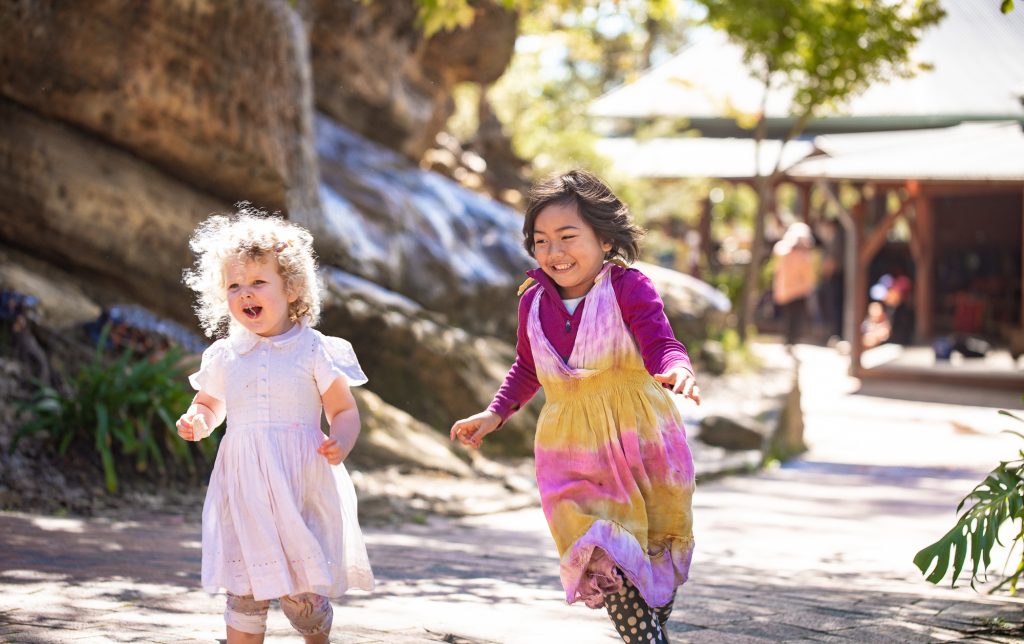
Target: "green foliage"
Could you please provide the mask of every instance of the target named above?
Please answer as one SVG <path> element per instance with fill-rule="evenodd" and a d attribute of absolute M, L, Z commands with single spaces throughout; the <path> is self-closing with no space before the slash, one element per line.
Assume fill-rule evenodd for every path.
<path fill-rule="evenodd" d="M 419 0 L 418 19 L 425 35 L 428 37 L 440 31 L 446 31 L 471 25 L 474 19 L 474 12 L 468 0 Z"/>
<path fill-rule="evenodd" d="M 613 183 L 616 190 L 629 190 L 631 183 L 623 177 L 612 176 L 610 160 L 595 153 L 595 144 L 599 137 L 586 111 L 591 102 L 606 91 L 632 78 L 648 67 L 656 54 L 673 51 L 684 43 L 689 21 L 678 17 L 679 0 L 622 0 L 615 3 L 587 0 L 582 2 L 518 0 L 521 15 L 520 32 L 515 53 L 508 69 L 499 81 L 489 89 L 488 97 L 500 121 L 508 127 L 515 151 L 520 157 L 531 161 L 536 177 L 583 166 Z M 637 206 L 625 193 L 620 196 L 632 205 Z"/>
<path fill-rule="evenodd" d="M 1014 460 L 1001 462 L 978 486 L 961 501 L 957 508 L 958 513 L 970 502 L 970 506 L 960 517 L 952 529 L 936 542 L 918 552 L 913 561 L 931 583 L 937 584 L 944 578 L 952 564 L 951 585 L 955 586 L 966 561 L 971 561 L 971 583 L 972 589 L 991 563 L 991 552 L 995 544 L 1004 545 L 999 538 L 999 532 L 1004 523 L 1020 522 L 1014 529 L 1014 536 L 1009 545 L 1011 553 L 1018 542 L 1024 543 L 1024 448 Z M 1024 553 L 1020 553 L 1020 560 L 1013 573 L 1003 579 L 994 590 L 1008 586 L 1011 593 L 1015 593 L 1024 569 Z M 1023 422 L 1024 420 L 1006 411 L 999 412 Z M 1024 435 L 1012 432 L 1023 439 Z"/>
<path fill-rule="evenodd" d="M 1014 0 L 1002 0 L 1000 7 L 1001 12 L 1005 14 L 1010 13 L 1014 8 Z"/>
<path fill-rule="evenodd" d="M 29 418 L 18 430 L 12 448 L 25 436 L 45 431 L 59 455 L 64 456 L 75 444 L 91 444 L 102 465 L 106 488 L 111 494 L 117 490 L 118 480 L 115 462 L 119 457 L 132 458 L 137 472 L 146 472 L 152 465 L 161 473 L 166 472 L 166 456 L 194 473 L 195 465 L 190 445 L 177 436 L 174 418 L 190 404 L 192 396 L 184 383 L 184 375 L 180 366 L 183 353 L 175 347 L 156 360 L 134 358 L 129 351 L 114 360 L 107 359 L 103 352 L 107 334 L 103 331 L 92 361 L 82 366 L 69 383 L 69 391 L 65 392 L 43 385 L 21 408 Z M 198 452 L 209 461 L 216 452 L 216 440 L 197 444 Z"/>

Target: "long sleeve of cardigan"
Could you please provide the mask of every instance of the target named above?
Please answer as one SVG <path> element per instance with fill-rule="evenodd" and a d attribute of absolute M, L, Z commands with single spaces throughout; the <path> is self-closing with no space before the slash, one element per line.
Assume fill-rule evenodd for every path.
<path fill-rule="evenodd" d="M 693 367 L 685 347 L 675 337 L 664 310 L 663 301 L 649 278 L 638 270 L 627 270 L 617 284 L 617 300 L 625 322 L 637 341 L 646 368 L 652 375 L 666 372 L 673 367 L 682 367 L 694 374 Z"/>
<path fill-rule="evenodd" d="M 541 289 L 537 287 L 529 290 L 519 301 L 516 358 L 501 386 L 488 407 L 489 410 L 501 417 L 503 423 L 531 399 L 541 387 L 536 372 L 532 350 L 527 331 L 527 317 L 533 297 L 538 297 Z"/>

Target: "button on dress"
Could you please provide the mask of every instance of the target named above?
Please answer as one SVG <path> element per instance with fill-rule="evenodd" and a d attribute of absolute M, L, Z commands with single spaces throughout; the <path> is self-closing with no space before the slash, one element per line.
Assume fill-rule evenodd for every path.
<path fill-rule="evenodd" d="M 193 387 L 225 402 L 228 426 L 220 444 L 204 504 L 202 527 L 202 586 L 212 594 L 224 589 L 236 595 L 252 594 L 257 601 L 308 592 L 336 598 L 352 588 L 371 590 L 375 584 L 358 523 L 355 491 L 344 464 L 332 466 L 315 450 L 325 438 L 321 430 L 322 396 L 339 376 L 346 378 L 350 387 L 364 384 L 367 380 L 348 341 L 324 335 L 301 322 L 282 335 L 267 338 L 236 328 L 228 338 L 216 341 L 204 352 L 200 371 L 189 377 Z"/>

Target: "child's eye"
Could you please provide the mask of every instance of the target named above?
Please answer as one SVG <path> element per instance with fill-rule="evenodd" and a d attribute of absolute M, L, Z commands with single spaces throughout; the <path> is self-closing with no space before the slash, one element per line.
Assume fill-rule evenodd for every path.
<path fill-rule="evenodd" d="M 238 289 L 239 285 L 236 283 L 232 283 L 227 287 L 229 291 L 233 291 Z"/>
<path fill-rule="evenodd" d="M 535 240 L 535 246 L 537 246 L 542 245 L 547 243 L 547 241 L 542 239 Z"/>
<path fill-rule="evenodd" d="M 573 239 L 577 237 L 577 235 L 567 235 L 562 237 L 562 239 L 566 241 Z"/>
<path fill-rule="evenodd" d="M 267 283 L 267 282 L 263 280 L 257 279 L 258 280 L 254 280 L 253 284 L 255 285 L 259 285 Z"/>

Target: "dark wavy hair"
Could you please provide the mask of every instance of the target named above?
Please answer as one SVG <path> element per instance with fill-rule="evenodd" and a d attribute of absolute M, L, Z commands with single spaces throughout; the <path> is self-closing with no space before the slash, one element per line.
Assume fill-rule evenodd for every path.
<path fill-rule="evenodd" d="M 535 252 L 534 233 L 536 218 L 543 209 L 551 205 L 564 206 L 575 205 L 582 219 L 592 227 L 600 240 L 612 244 L 612 249 L 606 253 L 606 259 L 620 258 L 630 264 L 639 258 L 639 241 L 646 232 L 633 222 L 629 209 L 599 177 L 585 170 L 574 170 L 567 173 L 549 177 L 535 184 L 531 189 L 523 226 L 524 248 L 533 257 Z"/>

